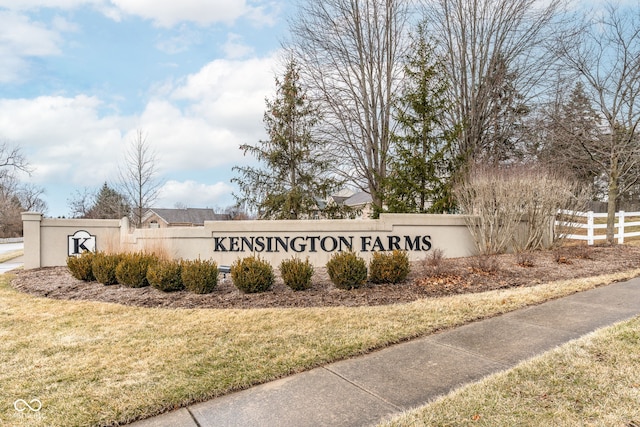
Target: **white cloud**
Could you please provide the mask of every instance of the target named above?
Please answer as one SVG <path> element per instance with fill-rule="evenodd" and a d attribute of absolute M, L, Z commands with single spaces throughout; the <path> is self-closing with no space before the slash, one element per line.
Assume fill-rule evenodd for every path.
<path fill-rule="evenodd" d="M 232 167 L 254 159 L 244 157 L 239 145 L 245 143 L 255 143 L 264 137 L 263 117 L 265 97 L 273 91 L 274 57 L 241 61 L 216 60 L 203 67 L 200 71 L 179 81 L 159 86 L 155 96 L 138 115 L 125 116 L 107 109 L 103 100 L 93 96 L 43 96 L 31 99 L 0 99 L 0 139 L 21 146 L 28 161 L 35 170 L 31 181 L 47 190 L 51 206 L 55 205 L 53 199 L 66 200 L 73 189 L 94 188 L 106 181 L 113 182 L 117 180 L 119 166 L 136 130 L 142 129 L 158 156 L 159 179 L 171 179 L 163 189 L 164 205 L 170 207 L 179 202 L 191 206 L 229 205 L 231 189 L 229 183 Z M 66 213 L 58 207 L 54 214 Z"/>
<path fill-rule="evenodd" d="M 257 26 L 271 25 L 275 24 L 275 15 L 279 12 L 278 4 L 272 1 L 264 0 L 255 0 L 248 2 L 244 0 L 192 0 L 170 1 L 146 0 L 0 0 L 0 8 L 15 11 L 26 11 L 46 8 L 68 10 L 79 8 L 87 5 L 92 6 L 107 17 L 116 21 L 121 21 L 124 15 L 132 15 L 153 21 L 156 26 L 170 28 L 181 22 L 191 22 L 203 25 L 207 25 L 215 23 L 224 23 L 231 24 L 240 18 L 244 17 Z"/>
<path fill-rule="evenodd" d="M 254 103 L 258 97 L 257 101 L 261 104 L 260 109 L 264 108 L 264 97 L 272 91 L 277 64 L 278 52 L 266 58 L 255 58 L 244 60 L 231 60 L 223 59 L 215 60 L 206 65 L 197 73 L 190 75 L 185 79 L 183 84 L 173 90 L 172 98 L 176 100 L 186 100 L 204 103 L 213 100 L 217 100 L 229 93 L 234 98 L 240 98 L 247 102 Z"/>
<path fill-rule="evenodd" d="M 262 118 L 264 110 L 264 99 L 273 89 L 272 58 L 243 61 L 217 60 L 204 67 L 200 72 L 190 76 L 172 90 L 170 98 L 160 97 L 151 100 L 138 116 L 102 115 L 104 103 L 96 97 L 80 95 L 74 97 L 46 96 L 29 99 L 0 99 L 0 136 L 24 147 L 43 181 L 63 178 L 51 174 L 71 173 L 73 182 L 84 183 L 88 179 L 82 165 L 91 165 L 91 174 L 100 183 L 112 172 L 122 149 L 132 140 L 135 129 L 141 129 L 147 134 L 151 145 L 156 149 L 161 170 L 170 173 L 232 165 L 242 161 L 243 156 L 238 147 L 243 143 L 253 143 L 264 137 Z"/>
<path fill-rule="evenodd" d="M 23 152 L 34 169 L 34 181 L 41 184 L 54 184 L 58 182 L 72 183 L 81 186 L 91 186 L 113 176 L 113 170 L 123 143 L 120 129 L 129 123 L 126 119 L 114 116 L 100 117 L 98 111 L 101 104 L 99 100 L 93 97 L 79 96 L 73 98 L 59 97 L 40 97 L 32 99 L 0 100 L 0 135 L 7 140 L 22 147 Z"/>
<path fill-rule="evenodd" d="M 149 103 L 139 120 L 141 130 L 145 132 L 150 145 L 157 153 L 158 166 L 161 172 L 166 173 L 189 170 L 193 171 L 214 168 L 234 163 L 240 156 L 238 146 L 240 142 L 231 130 L 219 123 L 211 123 L 199 116 L 185 114 L 175 106 L 166 101 L 156 100 Z M 129 135 L 127 139 L 131 140 L 133 135 Z"/>
<path fill-rule="evenodd" d="M 274 57 L 241 61 L 215 60 L 204 67 L 197 73 L 189 76 L 173 89 L 162 86 L 162 95 L 169 94 L 169 100 L 160 99 L 150 102 L 140 118 L 141 126 L 148 131 L 150 137 L 161 152 L 170 153 L 170 158 L 162 160 L 164 170 L 186 168 L 213 168 L 226 164 L 236 164 L 243 161 L 243 156 L 238 147 L 244 143 L 254 143 L 264 137 L 263 117 L 265 97 L 273 90 L 273 79 Z"/>
<path fill-rule="evenodd" d="M 228 59 L 238 59 L 249 56 L 254 53 L 254 48 L 244 43 L 242 36 L 238 34 L 230 33 L 225 43 L 223 44 L 222 49 Z"/>
<path fill-rule="evenodd" d="M 193 45 L 201 43 L 202 37 L 200 33 L 191 28 L 187 25 L 183 24 L 171 36 L 160 39 L 156 44 L 156 48 L 168 54 L 174 54 L 186 51 Z"/>
<path fill-rule="evenodd" d="M 172 180 L 165 183 L 161 189 L 155 205 L 159 207 L 171 208 L 177 204 L 192 207 L 220 207 L 229 204 L 229 197 L 233 189 L 230 185 L 220 182 L 210 185 L 204 184 L 189 180 L 181 182 Z"/>
<path fill-rule="evenodd" d="M 31 21 L 28 17 L 9 11 L 0 11 L 0 64 L 0 83 L 7 83 L 21 79 L 27 71 L 28 65 L 28 58 L 58 55 L 60 51 L 61 38 L 60 34 L 47 28 L 44 24 Z"/>
<path fill-rule="evenodd" d="M 171 27 L 180 22 L 188 21 L 204 25 L 220 22 L 230 24 L 239 18 L 245 16 L 251 19 L 258 24 L 270 23 L 274 20 L 260 7 L 250 5 L 244 0 L 182 0 L 178 2 L 174 1 L 140 0 L 111 0 L 112 4 L 125 14 L 134 15 L 151 20 L 157 25 L 163 27 Z"/>
<path fill-rule="evenodd" d="M 52 26 L 56 31 L 63 32 L 78 32 L 80 28 L 77 24 L 68 20 L 62 16 L 55 16 L 52 21 Z"/>
<path fill-rule="evenodd" d="M 98 4 L 103 2 L 103 0 L 0 0 L 0 7 L 2 7 L 11 10 L 16 10 L 20 11 L 38 9 L 47 8 L 70 9 L 79 7 L 88 4 Z"/>

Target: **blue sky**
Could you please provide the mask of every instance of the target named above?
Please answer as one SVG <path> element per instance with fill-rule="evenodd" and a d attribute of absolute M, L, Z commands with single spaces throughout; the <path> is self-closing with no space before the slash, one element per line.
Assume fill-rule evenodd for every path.
<path fill-rule="evenodd" d="M 287 17 L 293 13 L 293 0 L 0 0 L 0 141 L 19 146 L 34 170 L 31 176 L 21 179 L 44 187 L 49 216 L 69 216 L 69 200 L 79 190 L 99 188 L 105 181 L 115 185 L 125 149 L 130 146 L 137 130 L 141 129 L 158 155 L 159 178 L 164 181 L 157 207 L 172 207 L 179 203 L 188 206 L 222 208 L 232 204 L 232 167 L 251 160 L 244 157 L 238 147 L 241 143 L 254 143 L 265 137 L 262 120 L 266 97 L 273 97 L 275 89 L 274 77 L 279 73 L 280 43 L 287 33 Z"/>

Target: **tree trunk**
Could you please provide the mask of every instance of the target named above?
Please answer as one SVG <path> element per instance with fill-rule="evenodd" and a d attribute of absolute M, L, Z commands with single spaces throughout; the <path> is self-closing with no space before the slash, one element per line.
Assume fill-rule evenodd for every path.
<path fill-rule="evenodd" d="M 615 242 L 614 236 L 615 232 L 615 217 L 618 195 L 618 163 L 616 159 L 612 159 L 609 177 L 608 192 L 607 215 L 607 220 L 606 237 L 607 243 L 612 244 Z"/>

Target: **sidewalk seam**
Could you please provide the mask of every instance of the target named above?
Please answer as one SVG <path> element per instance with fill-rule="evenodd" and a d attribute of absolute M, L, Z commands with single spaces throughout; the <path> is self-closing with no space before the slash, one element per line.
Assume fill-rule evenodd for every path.
<path fill-rule="evenodd" d="M 584 332 L 570 328 L 560 327 L 562 326 L 555 327 L 538 323 L 534 320 L 523 318 L 518 319 L 519 323 L 526 325 L 548 328 L 548 329 L 560 332 L 576 333 L 580 334 L 578 338 L 595 331 L 595 330 L 610 326 L 616 323 L 628 320 L 638 315 L 638 313 L 632 309 L 621 309 L 610 305 L 599 303 L 591 303 L 579 301 L 580 302 L 573 301 L 569 301 L 570 303 L 587 306 L 588 307 L 596 307 L 603 308 L 610 311 L 620 313 L 626 316 L 612 322 L 607 322 L 601 325 L 596 326 L 596 328 L 586 332 Z"/>
<path fill-rule="evenodd" d="M 340 374 L 330 369 L 328 365 L 321 368 L 343 380 L 349 384 L 364 392 L 369 395 L 387 404 L 392 407 L 398 411 L 403 411 L 406 409 L 397 405 L 361 386 L 357 384 Z"/>
<path fill-rule="evenodd" d="M 189 414 L 191 418 L 194 422 L 197 427 L 202 427 L 201 425 L 194 415 L 191 411 L 190 407 L 185 407 L 185 408 Z"/>
<path fill-rule="evenodd" d="M 509 369 L 516 365 L 511 365 L 509 361 L 495 359 L 491 358 L 466 348 L 460 347 L 450 344 L 442 342 L 434 342 L 434 344 L 451 349 L 457 351 L 462 352 L 466 354 L 491 363 L 499 365 L 503 368 L 499 370 Z M 516 364 L 520 362 L 527 359 L 523 359 L 516 362 Z"/>

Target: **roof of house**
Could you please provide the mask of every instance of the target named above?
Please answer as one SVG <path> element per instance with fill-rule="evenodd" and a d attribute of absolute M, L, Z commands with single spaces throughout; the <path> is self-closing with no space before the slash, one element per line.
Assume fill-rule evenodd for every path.
<path fill-rule="evenodd" d="M 357 206 L 364 205 L 373 201 L 371 195 L 366 192 L 359 192 L 354 194 L 343 202 L 346 206 L 352 207 Z"/>
<path fill-rule="evenodd" d="M 227 214 L 216 214 L 213 209 L 205 208 L 168 209 L 162 208 L 152 208 L 147 211 L 143 217 L 143 222 L 152 214 L 156 214 L 157 216 L 168 224 L 183 224 L 204 225 L 204 221 L 212 221 L 229 220 L 230 216 Z"/>
<path fill-rule="evenodd" d="M 336 204 L 342 204 L 348 199 L 354 195 L 354 192 L 349 189 L 342 189 L 336 193 L 331 195 L 331 197 Z"/>

